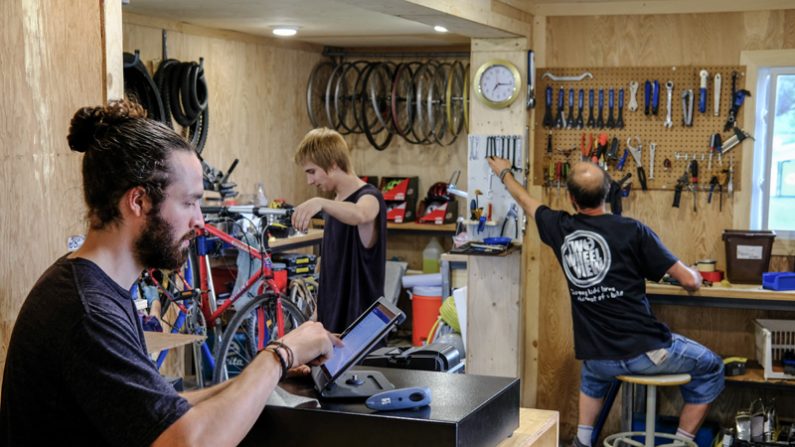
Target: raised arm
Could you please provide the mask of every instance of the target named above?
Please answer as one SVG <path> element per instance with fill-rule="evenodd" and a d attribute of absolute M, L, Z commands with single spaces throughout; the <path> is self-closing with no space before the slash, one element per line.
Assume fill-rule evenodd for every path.
<path fill-rule="evenodd" d="M 319 212 L 323 211 L 343 223 L 357 226 L 368 223 L 373 223 L 379 212 L 379 201 L 373 195 L 364 195 L 355 203 L 333 200 L 317 197 L 310 199 L 296 207 L 292 219 L 293 226 L 299 230 L 304 231 L 308 228 L 311 218 Z"/>
<path fill-rule="evenodd" d="M 490 156 L 487 160 L 494 174 L 498 176 L 502 176 L 502 180 L 507 190 L 529 217 L 535 219 L 535 215 L 537 208 L 543 204 L 540 201 L 530 196 L 526 189 L 515 179 L 510 169 L 512 164 L 509 160 Z"/>

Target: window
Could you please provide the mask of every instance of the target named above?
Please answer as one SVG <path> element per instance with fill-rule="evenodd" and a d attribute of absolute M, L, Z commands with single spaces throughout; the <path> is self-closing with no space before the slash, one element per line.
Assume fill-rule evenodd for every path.
<path fill-rule="evenodd" d="M 756 140 L 754 146 L 752 199 L 750 222 L 753 229 L 776 230 L 777 236 L 787 239 L 795 239 L 795 67 L 777 67 L 760 69 L 757 80 Z"/>

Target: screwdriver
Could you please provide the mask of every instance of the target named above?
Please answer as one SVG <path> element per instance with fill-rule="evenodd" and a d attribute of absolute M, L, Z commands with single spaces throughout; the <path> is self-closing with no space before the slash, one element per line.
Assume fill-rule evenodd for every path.
<path fill-rule="evenodd" d="M 555 177 L 557 184 L 557 190 L 556 195 L 560 194 L 561 179 L 562 173 L 562 169 L 563 163 L 561 162 L 556 162 L 555 167 Z"/>

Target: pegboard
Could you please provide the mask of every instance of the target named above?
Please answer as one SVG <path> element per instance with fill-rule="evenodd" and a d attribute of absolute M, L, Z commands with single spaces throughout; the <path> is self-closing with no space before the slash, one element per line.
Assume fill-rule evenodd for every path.
<path fill-rule="evenodd" d="M 526 138 L 521 135 L 469 135 L 468 142 L 467 185 L 470 200 L 466 220 L 472 239 L 480 239 L 488 237 L 507 236 L 520 243 L 523 239 L 524 229 L 524 212 L 510 194 L 497 175 L 491 170 L 486 158 L 491 155 L 510 160 L 515 168 L 511 173 L 520 184 L 525 185 Z M 476 207 L 483 207 L 485 214 L 491 208 L 491 216 L 482 230 L 477 230 L 477 223 L 470 215 L 473 200 Z"/>
<path fill-rule="evenodd" d="M 545 173 L 550 165 L 567 161 L 572 165 L 581 159 L 581 138 L 584 133 L 587 145 L 591 133 L 596 141 L 600 133 L 606 133 L 611 141 L 614 136 L 619 140 L 618 156 L 622 157 L 629 138 L 639 137 L 642 145 L 642 164 L 646 172 L 648 189 L 672 190 L 689 165 L 694 154 L 699 163 L 699 182 L 701 188 L 708 187 L 709 180 L 714 174 L 724 186 L 730 162 L 733 168 L 735 191 L 740 189 L 737 177 L 741 171 L 742 158 L 741 143 L 719 158 L 715 153 L 710 162 L 710 139 L 714 133 L 720 133 L 723 141 L 733 136 L 733 131 L 723 132 L 731 104 L 732 72 L 738 72 L 736 90 L 745 88 L 745 66 L 669 66 L 664 67 L 589 68 L 542 68 L 537 71 L 537 105 L 535 115 L 535 140 L 532 176 L 534 185 L 549 185 Z M 545 94 L 547 85 L 553 88 L 552 117 L 557 117 L 559 89 L 564 88 L 564 113 L 568 115 L 568 101 L 569 89 L 574 89 L 574 117 L 578 116 L 578 89 L 584 89 L 583 121 L 587 121 L 589 113 L 588 98 L 589 89 L 594 89 L 594 119 L 598 114 L 598 90 L 604 89 L 603 120 L 608 121 L 608 89 L 615 89 L 614 119 L 618 116 L 619 89 L 624 88 L 623 129 L 575 128 L 543 128 L 543 121 L 546 109 Z M 645 115 L 644 82 L 658 80 L 660 85 L 658 114 Z M 640 190 L 636 172 L 636 164 L 631 154 L 626 161 L 622 171 L 617 170 L 615 162 L 608 163 L 606 169 L 615 180 L 628 173 L 632 173 L 633 190 Z M 694 96 L 692 127 L 683 126 L 682 93 L 687 89 L 692 89 Z M 699 73 L 703 68 L 708 71 L 706 112 L 701 114 L 698 110 L 700 80 Z M 580 81 L 553 81 L 542 76 L 546 71 L 558 76 L 577 76 L 589 71 L 594 76 Z M 670 79 L 674 84 L 672 95 L 672 128 L 664 127 L 667 113 L 667 90 L 665 85 Z M 714 116 L 714 76 L 717 72 L 721 74 L 721 84 L 719 114 Z M 637 100 L 638 108 L 635 112 L 629 110 L 631 98 L 630 81 L 638 82 Z M 649 146 L 655 142 L 654 178 L 649 177 L 651 172 Z M 742 107 L 737 115 L 737 126 L 742 128 Z M 549 133 L 552 137 L 552 154 L 547 153 Z M 664 167 L 665 158 L 672 162 L 669 170 Z"/>

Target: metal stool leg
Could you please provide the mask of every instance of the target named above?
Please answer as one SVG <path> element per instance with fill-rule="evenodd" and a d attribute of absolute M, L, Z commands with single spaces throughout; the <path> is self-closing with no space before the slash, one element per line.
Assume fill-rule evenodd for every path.
<path fill-rule="evenodd" d="M 656 407 L 656 385 L 647 385 L 646 401 L 646 430 L 645 447 L 654 447 L 655 443 Z"/>

